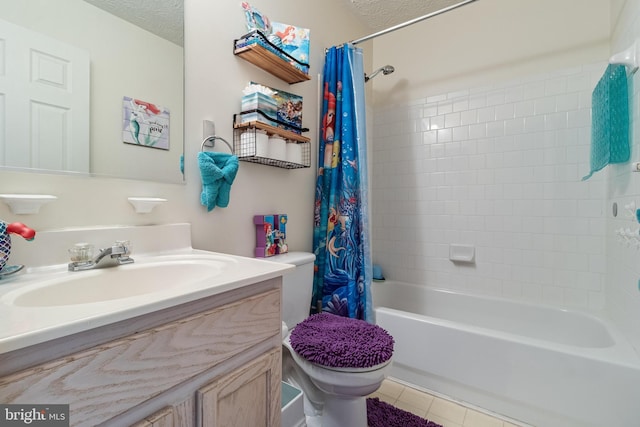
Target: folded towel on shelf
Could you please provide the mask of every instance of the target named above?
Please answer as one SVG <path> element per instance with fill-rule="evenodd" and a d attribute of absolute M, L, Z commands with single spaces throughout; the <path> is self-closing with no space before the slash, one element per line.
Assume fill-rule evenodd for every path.
<path fill-rule="evenodd" d="M 592 94 L 591 152 L 590 163 L 590 173 L 581 179 L 584 181 L 589 178 L 596 172 L 602 169 L 608 164 L 621 163 L 629 160 L 630 155 L 629 136 L 629 106 L 626 66 L 610 64 L 596 86 Z"/>
<path fill-rule="evenodd" d="M 228 207 L 231 186 L 238 171 L 239 163 L 237 156 L 231 154 L 216 152 L 198 152 L 198 163 L 201 175 L 202 181 L 201 204 L 207 207 L 208 211 L 214 210 L 215 206 L 224 207 Z"/>

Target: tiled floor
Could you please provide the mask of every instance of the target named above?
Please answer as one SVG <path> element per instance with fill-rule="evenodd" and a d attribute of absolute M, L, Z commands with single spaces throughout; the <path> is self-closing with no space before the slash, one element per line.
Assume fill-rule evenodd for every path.
<path fill-rule="evenodd" d="M 442 425 L 444 427 L 520 427 L 520 425 L 491 416 L 477 410 L 463 406 L 455 402 L 438 397 L 394 381 L 390 379 L 386 379 L 378 390 L 369 397 L 378 397 L 378 398 L 401 409 L 408 411 Z"/>

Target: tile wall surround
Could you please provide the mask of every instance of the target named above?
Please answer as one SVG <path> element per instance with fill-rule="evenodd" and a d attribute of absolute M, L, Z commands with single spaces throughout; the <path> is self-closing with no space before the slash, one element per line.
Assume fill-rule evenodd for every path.
<path fill-rule="evenodd" d="M 374 112 L 372 190 L 373 256 L 388 278 L 433 286 L 528 301 L 605 310 L 640 352 L 640 251 L 618 241 L 614 230 L 640 226 L 623 208 L 632 201 L 640 208 L 640 174 L 631 173 L 629 164 L 609 166 L 584 183 L 579 180 L 588 170 L 590 134 L 590 94 L 606 63 L 588 65 L 472 89 L 415 100 L 403 105 L 377 107 Z M 640 37 L 640 0 L 626 0 L 617 21 L 612 24 L 611 53 L 623 50 Z M 632 161 L 640 161 L 640 71 L 630 79 Z M 448 259 L 449 243 L 473 243 L 477 249 L 476 266 L 454 266 Z M 612 203 L 618 203 L 618 217 L 612 216 Z"/>
<path fill-rule="evenodd" d="M 590 93 L 607 65 L 602 62 L 450 93 L 374 109 L 372 140 L 372 216 L 374 261 L 382 265 L 386 277 L 431 286 L 556 305 L 605 310 L 640 352 L 640 250 L 620 242 L 614 230 L 640 227 L 624 206 L 633 202 L 640 209 L 640 173 L 632 173 L 629 163 L 609 166 L 585 182 L 579 181 L 589 170 L 590 118 Z M 612 20 L 611 53 L 622 51 L 640 37 L 640 0 L 624 0 L 620 14 Z M 640 71 L 630 77 L 631 161 L 640 161 Z M 471 243 L 477 247 L 476 266 L 453 265 L 447 258 L 450 243 Z M 618 215 L 614 218 L 611 205 L 618 204 Z"/>
<path fill-rule="evenodd" d="M 640 208 L 640 173 L 632 173 L 629 164 L 609 166 L 606 192 L 607 204 L 606 212 L 607 218 L 607 258 L 606 309 L 615 322 L 632 341 L 638 353 L 640 352 L 640 250 L 628 247 L 617 239 L 615 230 L 621 228 L 637 230 L 640 225 L 623 207 L 633 202 Z M 627 49 L 640 35 L 640 0 L 626 0 L 611 38 L 611 49 L 613 53 Z M 631 161 L 640 161 L 640 153 L 638 141 L 640 140 L 640 72 L 635 72 L 630 82 L 630 98 L 632 142 Z M 613 203 L 617 203 L 619 214 L 613 218 L 612 209 Z"/>
<path fill-rule="evenodd" d="M 584 183 L 581 179 L 589 170 L 591 92 L 606 67 L 602 62 L 499 83 L 490 87 L 473 88 L 412 101 L 403 105 L 382 106 L 374 109 L 372 151 L 372 235 L 374 261 L 382 266 L 386 277 L 429 286 L 557 305 L 597 309 L 605 308 L 605 280 L 606 270 L 605 236 L 607 227 L 606 176 L 602 170 Z M 449 245 L 455 243 L 476 245 L 476 265 L 455 265 L 448 259 Z"/>

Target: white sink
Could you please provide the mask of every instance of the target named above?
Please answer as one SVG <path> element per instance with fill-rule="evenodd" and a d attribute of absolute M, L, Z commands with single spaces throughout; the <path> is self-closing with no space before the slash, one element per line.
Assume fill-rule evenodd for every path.
<path fill-rule="evenodd" d="M 176 288 L 187 287 L 197 282 L 214 278 L 219 275 L 231 261 L 222 257 L 182 257 L 184 258 L 160 259 L 106 268 L 100 268 L 84 271 L 63 273 L 63 277 L 49 278 L 21 287 L 4 295 L 2 299 L 5 304 L 22 307 L 46 307 L 94 303 L 133 297 L 162 292 Z"/>
<path fill-rule="evenodd" d="M 278 278 L 295 267 L 265 260 L 194 249 L 191 245 L 191 230 L 189 224 L 164 224 L 166 225 L 98 227 L 41 231 L 33 242 L 15 239 L 12 249 L 12 261 L 28 267 L 19 273 L 0 279 L 0 360 L 5 353 L 142 316 L 179 306 L 196 305 L 205 300 L 209 305 L 218 295 L 223 300 L 226 293 L 233 292 L 236 297 L 243 297 L 245 287 L 256 285 L 271 289 Z M 99 269 L 71 272 L 67 269 L 67 249 L 79 242 L 91 242 L 97 247 L 105 247 L 118 240 L 132 241 L 134 264 L 107 266 L 101 260 Z"/>

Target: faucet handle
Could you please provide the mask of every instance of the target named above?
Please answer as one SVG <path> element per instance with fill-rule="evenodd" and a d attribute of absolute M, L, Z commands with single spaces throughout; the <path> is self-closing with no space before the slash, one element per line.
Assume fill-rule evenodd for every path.
<path fill-rule="evenodd" d="M 76 243 L 73 247 L 68 250 L 70 256 L 71 262 L 89 262 L 93 256 L 94 246 L 88 243 Z"/>
<path fill-rule="evenodd" d="M 113 257 L 123 255 L 129 255 L 131 252 L 131 246 L 130 241 L 126 240 L 120 240 L 113 243 L 112 247 L 112 251 L 111 256 Z"/>
<path fill-rule="evenodd" d="M 129 256 L 131 252 L 131 244 L 127 239 L 122 241 L 117 241 L 113 244 L 111 254 L 111 258 L 117 259 L 116 260 L 119 265 L 133 263 L 134 259 L 130 258 Z"/>

